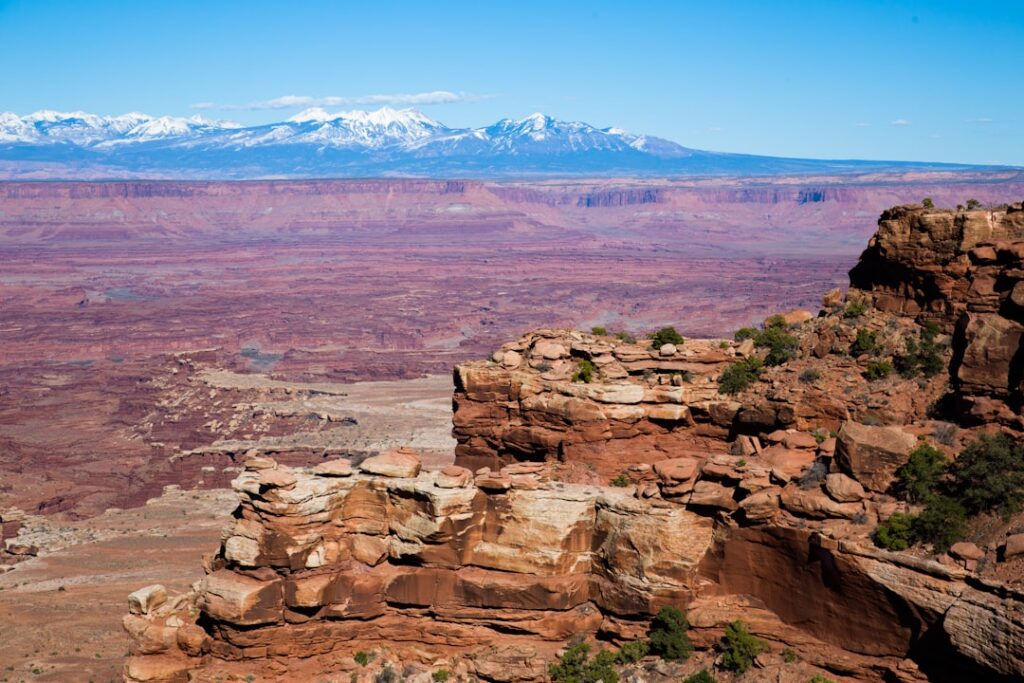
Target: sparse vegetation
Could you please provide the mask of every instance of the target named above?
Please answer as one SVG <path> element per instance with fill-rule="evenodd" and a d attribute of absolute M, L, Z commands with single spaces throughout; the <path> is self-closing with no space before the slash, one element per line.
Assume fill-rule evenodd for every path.
<path fill-rule="evenodd" d="M 687 632 L 689 625 L 685 614 L 677 608 L 670 606 L 663 606 L 653 620 L 649 628 L 648 636 L 651 653 L 657 655 L 666 660 L 688 659 L 692 654 L 694 649 Z"/>
<path fill-rule="evenodd" d="M 873 539 L 876 545 L 887 550 L 899 551 L 907 549 L 913 540 L 912 533 L 913 515 L 902 513 L 894 513 L 877 527 L 873 535 Z"/>
<path fill-rule="evenodd" d="M 969 210 L 975 210 L 981 208 L 981 202 L 973 198 L 969 198 L 966 203 L 966 208 Z"/>
<path fill-rule="evenodd" d="M 369 663 L 370 659 L 369 654 L 364 651 L 357 651 L 353 656 L 354 661 L 361 666 L 365 666 Z"/>
<path fill-rule="evenodd" d="M 949 461 L 942 452 L 924 442 L 912 452 L 907 462 L 896 471 L 896 481 L 893 488 L 896 494 L 902 498 L 912 503 L 921 503 L 925 502 L 937 485 L 945 472 Z"/>
<path fill-rule="evenodd" d="M 755 339 L 760 333 L 759 329 L 752 327 L 742 327 L 734 333 L 734 341 L 741 342 L 747 339 Z"/>
<path fill-rule="evenodd" d="M 577 371 L 573 374 L 572 381 L 579 383 L 590 383 L 595 377 L 597 370 L 596 366 L 589 359 L 581 359 L 578 364 Z"/>
<path fill-rule="evenodd" d="M 610 481 L 610 485 L 614 487 L 625 487 L 629 486 L 630 482 L 628 478 L 625 473 L 621 473 Z"/>
<path fill-rule="evenodd" d="M 449 670 L 445 669 L 440 669 L 432 672 L 432 680 L 438 683 L 444 683 L 449 680 L 450 676 Z"/>
<path fill-rule="evenodd" d="M 385 664 L 381 671 L 376 674 L 375 679 L 375 683 L 397 683 L 399 677 L 397 673 L 391 665 L 392 664 Z"/>
<path fill-rule="evenodd" d="M 843 314 L 844 318 L 858 318 L 864 315 L 867 310 L 866 304 L 862 301 L 856 300 L 847 303 Z"/>
<path fill-rule="evenodd" d="M 672 344 L 678 346 L 683 345 L 685 340 L 674 327 L 668 326 L 660 329 L 650 335 L 652 347 L 656 349 L 665 344 Z"/>
<path fill-rule="evenodd" d="M 684 679 L 682 683 L 717 683 L 717 681 L 707 669 L 705 668 L 690 676 Z"/>
<path fill-rule="evenodd" d="M 785 331 L 784 327 L 774 326 L 768 327 L 755 338 L 755 345 L 760 348 L 767 348 L 768 352 L 764 359 L 764 364 L 770 366 L 780 365 L 792 359 L 798 346 L 798 342 L 796 338 Z"/>
<path fill-rule="evenodd" d="M 634 344 L 638 340 L 636 340 L 635 336 L 625 331 L 620 331 L 615 334 L 615 336 L 617 339 L 626 343 Z"/>
<path fill-rule="evenodd" d="M 796 662 L 798 658 L 796 652 L 790 648 L 785 648 L 782 653 L 782 658 L 785 663 L 790 664 Z"/>
<path fill-rule="evenodd" d="M 981 437 L 964 449 L 952 464 L 948 464 L 944 456 L 931 446 L 923 445 L 915 449 L 907 463 L 897 471 L 896 491 L 912 502 L 924 502 L 924 507 L 918 515 L 895 514 L 877 527 L 874 538 L 877 545 L 894 550 L 902 550 L 915 543 L 928 543 L 942 553 L 965 534 L 969 517 L 994 512 L 1002 514 L 1004 518 L 1020 510 L 1024 500 L 1024 447 L 1002 434 Z"/>
<path fill-rule="evenodd" d="M 925 197 L 921 202 L 923 207 L 927 209 L 932 209 L 936 207 L 931 197 Z"/>
<path fill-rule="evenodd" d="M 602 326 L 595 326 L 591 328 L 591 333 L 596 336 L 607 336 L 608 332 L 607 328 Z"/>
<path fill-rule="evenodd" d="M 811 679 L 809 679 L 808 683 L 834 683 L 832 680 L 826 677 L 819 674 L 815 674 Z"/>
<path fill-rule="evenodd" d="M 821 379 L 821 372 L 815 368 L 808 368 L 801 372 L 799 379 L 802 383 L 811 384 Z"/>
<path fill-rule="evenodd" d="M 719 392 L 725 394 L 737 394 L 748 388 L 758 380 L 763 363 L 758 357 L 751 357 L 732 364 L 723 372 L 719 380 Z"/>
<path fill-rule="evenodd" d="M 911 378 L 921 375 L 930 378 L 945 370 L 945 364 L 941 355 L 943 347 L 936 340 L 940 329 L 933 323 L 929 321 L 924 324 L 919 331 L 917 339 L 910 337 L 905 341 L 906 353 L 895 357 L 894 362 L 896 370 L 905 378 Z"/>
<path fill-rule="evenodd" d="M 722 653 L 721 664 L 723 669 L 737 673 L 745 673 L 753 664 L 756 657 L 767 648 L 766 643 L 749 633 L 742 621 L 737 620 L 726 626 L 725 633 L 719 644 L 719 648 Z"/>
<path fill-rule="evenodd" d="M 642 660 L 650 651 L 650 645 L 648 641 L 643 639 L 625 642 L 620 648 L 616 657 L 618 663 L 623 664 L 630 664 Z"/>
<path fill-rule="evenodd" d="M 856 338 L 850 349 L 850 355 L 856 357 L 865 354 L 871 355 L 877 353 L 878 349 L 877 337 L 876 333 L 866 329 L 862 328 L 857 330 Z"/>
<path fill-rule="evenodd" d="M 872 381 L 882 379 L 889 376 L 893 370 L 893 366 L 889 361 L 883 360 L 874 360 L 868 362 L 865 374 L 867 379 Z"/>
<path fill-rule="evenodd" d="M 618 675 L 613 666 L 616 661 L 616 655 L 610 651 L 602 649 L 594 658 L 588 658 L 590 647 L 587 643 L 581 642 L 571 646 L 559 657 L 557 662 L 550 664 L 548 668 L 549 675 L 554 683 L 618 683 Z"/>

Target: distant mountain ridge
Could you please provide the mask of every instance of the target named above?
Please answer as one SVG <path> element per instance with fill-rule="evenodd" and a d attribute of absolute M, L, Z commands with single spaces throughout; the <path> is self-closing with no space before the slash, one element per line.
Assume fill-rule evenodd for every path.
<path fill-rule="evenodd" d="M 711 152 L 684 147 L 672 141 L 613 128 L 597 128 L 586 123 L 560 121 L 539 112 L 518 120 L 506 118 L 482 128 L 451 128 L 413 109 L 336 112 L 314 107 L 281 122 L 252 126 L 200 117 L 155 117 L 137 112 L 111 117 L 79 112 L 40 111 L 26 116 L 0 112 L 0 172 L 9 177 L 76 178 L 80 173 L 86 177 L 172 177 L 217 179 L 400 176 L 493 178 L 532 176 L 693 176 L 860 173 L 886 171 L 979 169 L 970 165 L 917 162 L 813 160 Z"/>

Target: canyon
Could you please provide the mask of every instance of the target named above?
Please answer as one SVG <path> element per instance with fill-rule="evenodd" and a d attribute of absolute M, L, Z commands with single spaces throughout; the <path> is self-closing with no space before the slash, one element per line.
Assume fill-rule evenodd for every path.
<path fill-rule="evenodd" d="M 996 524 L 974 536 L 984 560 L 879 551 L 867 537 L 876 524 L 901 506 L 883 490 L 893 467 L 866 459 L 877 423 L 895 428 L 898 442 L 956 434 L 945 449 L 953 455 L 978 429 L 1020 430 L 1018 247 L 1024 182 L 1015 171 L 686 181 L 595 180 L 496 182 L 404 180 L 331 181 L 0 183 L 0 528 L 7 551 L 0 584 L 8 629 L 30 622 L 19 601 L 54 610 L 61 571 L 79 558 L 101 578 L 66 584 L 80 605 L 107 604 L 94 670 L 101 677 L 120 667 L 109 609 L 116 591 L 133 579 L 118 572 L 109 530 L 153 511 L 154 552 L 177 553 L 173 576 L 147 565 L 133 585 L 162 584 L 172 592 L 164 603 L 135 599 L 128 677 L 137 680 L 263 675 L 374 676 L 386 665 L 409 667 L 415 677 L 442 666 L 461 676 L 497 681 L 510 668 L 536 680 L 570 637 L 594 636 L 615 645 L 640 636 L 661 604 L 687 605 L 698 655 L 683 667 L 631 673 L 650 681 L 714 663 L 713 647 L 726 623 L 739 617 L 771 645 L 758 670 L 778 681 L 821 674 L 847 680 L 942 680 L 943 671 L 1010 679 L 1019 673 L 1018 561 L 1002 561 L 1008 526 Z M 849 348 L 864 325 L 895 349 L 925 321 L 939 323 L 950 372 L 933 379 L 870 381 Z M 800 350 L 744 395 L 720 394 L 721 372 L 754 352 L 731 332 L 792 308 L 813 312 L 790 317 Z M 20 639 L 19 668 L 47 659 L 41 680 L 64 680 L 82 659 L 30 651 L 41 646 Z M 927 197 L 947 207 L 974 199 L 1003 209 L 952 212 L 905 207 L 886 210 L 870 241 L 878 212 Z M 649 349 L 643 333 L 671 323 L 688 338 L 672 353 Z M 191 504 L 176 488 L 194 489 L 211 516 L 192 536 L 178 523 Z M 215 549 L 218 518 L 240 502 L 218 552 L 199 565 L 197 548 Z M 581 359 L 594 363 L 596 384 L 572 381 Z M 581 331 L 595 326 L 632 333 L 640 342 Z M 800 482 L 823 463 L 828 475 L 806 490 Z M 419 471 L 372 468 L 381 456 Z M 849 302 L 869 311 L 856 321 L 843 317 Z M 369 668 L 351 660 L 357 650 L 376 653 Z"/>
<path fill-rule="evenodd" d="M 415 449 L 400 447 L 360 460 L 332 458 L 310 467 L 289 466 L 258 452 L 248 454 L 232 484 L 239 501 L 216 552 L 203 558 L 205 577 L 180 594 L 154 584 L 132 593 L 124 625 L 131 641 L 124 674 L 129 681 L 313 678 L 370 680 L 398 670 L 409 680 L 427 680 L 438 670 L 465 680 L 544 681 L 548 665 L 569 641 L 590 640 L 617 647 L 643 637 L 661 606 L 685 607 L 698 655 L 668 667 L 648 658 L 622 666 L 628 680 L 676 680 L 706 666 L 724 666 L 713 646 L 738 618 L 765 644 L 747 680 L 935 681 L 1018 680 L 1024 673 L 1024 564 L 1018 514 L 972 520 L 966 538 L 945 549 L 876 547 L 874 531 L 881 521 L 912 508 L 892 485 L 921 443 L 955 457 L 977 436 L 995 430 L 1020 439 L 1020 331 L 1024 206 L 1018 203 L 993 211 L 897 207 L 886 211 L 852 275 L 850 289 L 825 292 L 818 314 L 795 309 L 765 320 L 761 335 L 655 343 L 597 330 L 539 329 L 499 346 L 487 359 L 461 363 L 454 369 L 454 465 L 430 465 Z M 915 335 L 934 335 L 938 373 L 871 373 L 872 358 L 916 353 Z M 757 368 L 755 376 L 741 386 L 726 383 L 730 368 Z M 771 360 L 765 340 L 783 338 L 788 356 Z M 876 352 L 858 352 L 867 332 Z"/>

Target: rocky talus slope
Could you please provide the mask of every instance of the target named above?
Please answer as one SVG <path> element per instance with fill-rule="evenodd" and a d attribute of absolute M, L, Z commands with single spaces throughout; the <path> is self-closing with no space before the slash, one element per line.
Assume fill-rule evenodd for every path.
<path fill-rule="evenodd" d="M 540 330 L 502 347 L 489 360 L 466 363 L 455 369 L 456 464 L 425 472 L 415 452 L 399 449 L 353 464 L 339 458 L 311 468 L 290 468 L 266 458 L 250 458 L 234 485 L 241 501 L 216 553 L 206 560 L 207 577 L 180 596 L 153 585 L 132 595 L 125 625 L 131 640 L 125 680 L 368 680 L 396 665 L 407 680 L 427 680 L 442 668 L 459 680 L 541 681 L 556 653 L 574 638 L 596 639 L 612 647 L 644 635 L 653 615 L 665 604 L 687 609 L 697 656 L 676 666 L 649 658 L 621 669 L 626 681 L 676 680 L 714 662 L 713 646 L 728 623 L 739 618 L 769 646 L 741 681 L 806 681 L 818 673 L 836 681 L 1020 680 L 1024 673 L 1024 540 L 1011 525 L 979 531 L 941 555 L 921 546 L 902 551 L 880 550 L 870 538 L 878 522 L 911 507 L 891 493 L 896 473 L 922 441 L 953 457 L 981 430 L 1020 428 L 1016 290 L 1024 231 L 1019 204 L 997 212 L 953 212 L 904 207 L 888 211 L 853 277 L 850 292 L 828 292 L 818 316 L 796 310 L 768 322 L 779 348 L 757 335 L 741 340 L 693 340 L 663 346 L 568 330 Z M 731 367 L 767 356 L 771 362 L 745 386 L 722 384 Z M 940 372 L 891 372 L 924 348 L 933 353 Z"/>

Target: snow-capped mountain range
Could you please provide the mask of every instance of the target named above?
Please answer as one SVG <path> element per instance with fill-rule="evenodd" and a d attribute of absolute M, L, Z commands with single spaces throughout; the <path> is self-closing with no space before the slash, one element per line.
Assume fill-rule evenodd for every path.
<path fill-rule="evenodd" d="M 560 121 L 539 113 L 520 119 L 504 119 L 482 128 L 450 128 L 413 109 L 335 112 L 313 107 L 282 122 L 252 126 L 200 117 L 155 117 L 137 112 L 111 117 L 79 112 L 40 111 L 26 116 L 0 112 L 0 172 L 7 177 L 148 177 L 221 178 L 383 176 L 500 177 L 534 175 L 760 175 L 782 173 L 834 173 L 962 167 L 953 165 L 902 162 L 827 161 L 716 153 L 690 149 L 661 138 L 633 134 L 617 128 L 597 128 L 586 123 Z"/>

